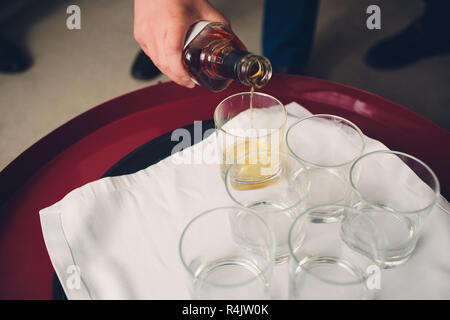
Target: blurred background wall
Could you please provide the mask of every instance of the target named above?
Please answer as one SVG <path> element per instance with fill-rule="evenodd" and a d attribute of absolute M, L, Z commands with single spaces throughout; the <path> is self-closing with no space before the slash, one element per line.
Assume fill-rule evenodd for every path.
<path fill-rule="evenodd" d="M 28 49 L 34 64 L 28 71 L 18 74 L 0 74 L 0 170 L 27 148 L 52 130 L 81 113 L 113 97 L 162 81 L 168 81 L 167 77 L 161 76 L 151 81 L 137 81 L 130 76 L 131 65 L 139 48 L 133 37 L 133 0 L 38 0 L 3 0 L 0 5 L 0 34 L 17 42 Z M 321 0 L 317 29 L 311 57 L 307 70 L 309 75 L 338 82 L 369 91 L 401 104 L 433 121 L 446 129 L 450 129 L 450 55 L 428 58 L 404 69 L 393 71 L 376 71 L 365 66 L 362 59 L 365 52 L 377 42 L 403 29 L 421 14 L 424 6 L 421 0 L 372 1 L 360 0 Z M 234 30 L 252 52 L 261 52 L 261 29 L 263 0 L 213 0 L 212 3 L 228 17 Z M 366 28 L 366 8 L 371 4 L 378 4 L 382 11 L 382 30 L 371 31 Z M 67 30 L 66 25 L 66 7 L 75 3 L 81 7 L 82 30 Z"/>

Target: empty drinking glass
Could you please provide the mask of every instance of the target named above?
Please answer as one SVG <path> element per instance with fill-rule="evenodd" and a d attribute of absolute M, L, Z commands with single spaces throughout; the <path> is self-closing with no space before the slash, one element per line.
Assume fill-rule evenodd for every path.
<path fill-rule="evenodd" d="M 218 152 L 220 159 L 222 175 L 224 178 L 227 168 L 239 158 L 250 152 L 256 152 L 262 150 L 271 150 L 278 151 L 283 148 L 285 127 L 287 119 L 286 109 L 280 101 L 269 95 L 258 92 L 245 92 L 233 95 L 223 100 L 217 107 L 214 114 L 218 147 Z"/>
<path fill-rule="evenodd" d="M 377 226 L 355 208 L 342 206 L 326 205 L 308 209 L 294 221 L 289 233 L 289 248 L 290 252 L 289 267 L 289 299 L 324 299 L 328 300 L 341 299 L 369 299 L 374 298 L 377 289 L 379 289 L 380 269 L 372 259 L 352 248 L 347 243 L 346 239 L 352 243 L 357 242 L 356 235 L 348 232 L 345 239 L 341 237 L 342 228 L 345 221 L 354 226 L 363 222 L 375 230 Z M 368 242 L 366 249 L 375 257 L 377 253 L 375 238 Z M 371 235 L 377 235 L 374 230 Z M 366 241 L 371 239 L 367 236 Z"/>
<path fill-rule="evenodd" d="M 179 251 L 182 263 L 187 271 L 190 292 L 193 299 L 268 299 L 271 280 L 275 247 L 275 242 L 273 234 L 270 229 L 262 219 L 248 209 L 232 207 L 223 207 L 206 211 L 195 218 L 186 226 L 179 243 Z"/>
<path fill-rule="evenodd" d="M 288 129 L 286 137 L 287 146 L 291 153 L 301 160 L 310 171 L 311 189 L 308 199 L 308 207 L 324 204 L 347 204 L 351 188 L 348 181 L 349 170 L 353 162 L 363 153 L 365 145 L 364 139 L 361 131 L 355 124 L 343 118 L 337 116 L 324 114 L 318 114 L 302 119 L 295 123 Z"/>
<path fill-rule="evenodd" d="M 233 201 L 240 206 L 249 208 L 261 217 L 273 231 L 276 239 L 276 263 L 286 261 L 288 257 L 288 234 L 290 226 L 299 213 L 305 209 L 305 199 L 309 193 L 310 184 L 307 169 L 296 157 L 284 152 L 264 151 L 254 153 L 250 153 L 239 159 L 228 169 L 225 179 L 226 189 Z"/>
<path fill-rule="evenodd" d="M 362 156 L 353 164 L 350 174 L 350 181 L 354 191 L 352 198 L 352 204 L 371 218 L 380 228 L 383 233 L 383 237 L 378 237 L 378 246 L 383 252 L 384 268 L 394 267 L 408 260 L 414 249 L 419 238 L 420 232 L 426 218 L 437 201 L 440 190 L 438 179 L 431 169 L 419 159 L 407 154 L 388 150 L 371 152 Z M 363 250 L 365 239 L 371 234 L 364 228 L 360 228 L 351 232 L 356 232 L 360 240 L 356 246 Z"/>

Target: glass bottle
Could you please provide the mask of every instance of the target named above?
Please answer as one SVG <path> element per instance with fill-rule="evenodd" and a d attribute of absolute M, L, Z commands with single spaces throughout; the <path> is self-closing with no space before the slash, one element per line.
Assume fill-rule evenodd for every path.
<path fill-rule="evenodd" d="M 182 59 L 185 67 L 191 76 L 192 80 L 201 85 L 214 92 L 218 92 L 227 88 L 233 80 L 239 81 L 245 85 L 256 88 L 260 88 L 267 84 L 271 77 L 272 73 L 272 68 L 269 60 L 265 57 L 248 52 L 245 46 L 226 24 L 215 22 L 201 21 L 194 25 L 188 34 L 183 51 Z"/>

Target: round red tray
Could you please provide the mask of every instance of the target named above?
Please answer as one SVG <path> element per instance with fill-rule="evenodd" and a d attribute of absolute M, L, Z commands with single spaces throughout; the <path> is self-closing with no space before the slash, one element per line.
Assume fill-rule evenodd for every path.
<path fill-rule="evenodd" d="M 191 124 L 195 120 L 208 120 L 212 118 L 215 106 L 224 98 L 234 93 L 249 90 L 236 83 L 222 93 L 211 93 L 203 88 L 185 89 L 173 83 L 163 83 L 133 92 L 104 103 L 84 113 L 55 130 L 28 149 L 0 173 L 0 299 L 50 299 L 52 295 L 52 283 L 53 269 L 44 243 L 39 220 L 39 210 L 53 204 L 73 189 L 101 177 L 112 165 L 138 147 L 151 140 L 176 128 Z M 268 86 L 263 91 L 275 96 L 285 103 L 297 101 L 313 113 L 329 113 L 342 116 L 356 123 L 366 135 L 381 141 L 390 148 L 412 154 L 429 164 L 439 177 L 443 195 L 448 198 L 450 182 L 450 133 L 424 118 L 397 104 L 363 91 L 327 81 L 290 75 L 275 75 Z"/>

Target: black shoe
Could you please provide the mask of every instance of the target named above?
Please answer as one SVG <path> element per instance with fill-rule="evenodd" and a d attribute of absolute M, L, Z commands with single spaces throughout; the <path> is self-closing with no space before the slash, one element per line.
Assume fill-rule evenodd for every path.
<path fill-rule="evenodd" d="M 149 80 L 161 74 L 160 70 L 156 67 L 148 56 L 141 50 L 136 57 L 131 70 L 133 77 L 142 80 Z"/>
<path fill-rule="evenodd" d="M 382 69 L 389 70 L 402 68 L 412 64 L 423 58 L 429 57 L 435 55 L 450 53 L 450 39 L 448 34 L 445 30 L 430 27 L 426 27 L 422 20 L 417 20 L 406 29 L 393 37 L 385 40 L 371 48 L 365 55 L 365 61 L 367 65 L 376 69 Z"/>
<path fill-rule="evenodd" d="M 31 60 L 25 50 L 23 50 L 11 42 L 1 37 L 0 38 L 0 72 L 11 73 L 18 73 L 27 70 L 31 65 Z"/>

